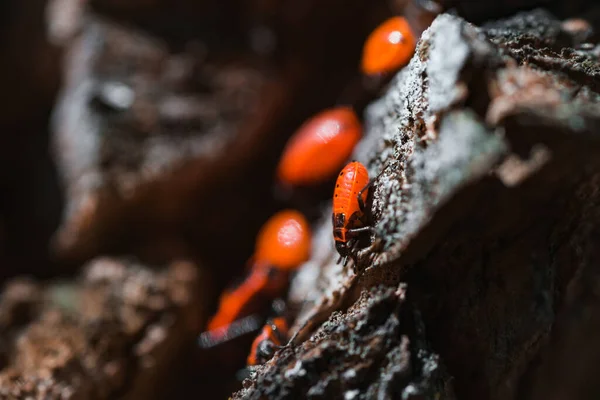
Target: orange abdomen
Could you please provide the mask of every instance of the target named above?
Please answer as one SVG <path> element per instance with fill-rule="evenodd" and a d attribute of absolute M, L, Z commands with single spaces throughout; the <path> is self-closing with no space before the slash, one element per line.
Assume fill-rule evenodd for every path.
<path fill-rule="evenodd" d="M 343 213 L 349 216 L 360 210 L 357 197 L 360 190 L 362 190 L 369 182 L 368 172 L 365 166 L 361 162 L 353 161 L 347 165 L 340 173 L 337 180 L 334 192 L 333 209 L 333 213 Z M 363 193 L 363 199 L 366 200 L 368 190 Z"/>
<path fill-rule="evenodd" d="M 300 212 L 293 210 L 283 210 L 273 215 L 262 227 L 257 237 L 255 253 L 251 259 L 251 267 L 247 276 L 243 282 L 236 287 L 226 290 L 221 296 L 217 313 L 212 317 L 208 324 L 208 330 L 214 330 L 230 324 L 242 317 L 261 310 L 265 303 L 283 294 L 288 286 L 289 273 L 299 267 L 310 256 L 311 242 L 311 231 L 308 222 Z"/>
<path fill-rule="evenodd" d="M 224 292 L 221 296 L 217 312 L 208 323 L 207 330 L 212 331 L 228 325 L 237 320 L 256 311 L 260 311 L 262 307 L 272 299 L 282 294 L 287 287 L 288 273 L 263 264 L 254 264 L 249 274 L 243 282 L 238 286 Z"/>
<path fill-rule="evenodd" d="M 321 112 L 310 119 L 301 126 L 287 144 L 278 167 L 278 177 L 280 181 L 293 185 L 306 185 L 320 183 L 332 177 L 348 158 L 362 134 L 361 124 L 353 110 L 348 107 L 339 107 Z"/>
<path fill-rule="evenodd" d="M 268 264 L 274 268 L 286 271 L 294 270 L 309 258 L 311 247 L 311 232 L 309 224 L 305 217 L 299 212 L 295 210 L 282 210 L 271 217 L 262 227 L 257 237 L 254 257 L 256 261 Z"/>
<path fill-rule="evenodd" d="M 405 18 L 401 17 L 392 17 L 381 24 L 370 34 L 365 43 L 363 50 L 361 69 L 365 75 L 372 75 L 382 73 L 392 72 L 404 66 L 409 62 L 413 55 L 416 47 L 416 38 L 410 26 Z"/>
<path fill-rule="evenodd" d="M 333 204 L 334 230 L 341 229 L 341 236 L 337 235 L 339 240 L 345 241 L 345 233 L 352 216 L 356 213 L 361 213 L 358 201 L 358 194 L 369 182 L 368 172 L 365 166 L 359 162 L 353 161 L 347 165 L 339 174 L 334 191 Z M 366 202 L 368 191 L 366 189 L 362 194 L 363 201 Z"/>

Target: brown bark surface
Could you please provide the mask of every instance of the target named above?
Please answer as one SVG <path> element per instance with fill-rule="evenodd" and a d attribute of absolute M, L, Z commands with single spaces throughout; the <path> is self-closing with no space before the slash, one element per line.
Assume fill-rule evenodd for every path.
<path fill-rule="evenodd" d="M 579 313 L 593 313 L 595 301 L 593 294 L 596 198 L 599 165 L 597 159 L 600 128 L 600 65 L 596 51 L 547 13 L 537 10 L 478 28 L 456 17 L 441 15 L 423 35 L 412 62 L 391 83 L 385 95 L 367 109 L 367 135 L 354 156 L 368 165 L 372 177 L 383 171 L 375 184 L 371 209 L 376 232 L 371 239 L 376 246 L 362 250 L 357 262 L 358 278 L 334 263 L 337 258 L 330 236 L 330 218 L 326 212 L 321 233 L 316 234 L 314 259 L 306 265 L 294 282 L 291 299 L 304 307 L 296 326 L 312 321 L 301 335 L 301 344 L 282 350 L 271 362 L 260 368 L 236 398 L 286 398 L 308 393 L 310 398 L 377 398 L 393 398 L 393 394 L 418 398 L 502 399 L 521 398 L 593 398 L 598 392 L 590 378 L 597 355 L 591 342 L 596 324 Z M 413 363 L 411 368 L 387 358 L 353 349 L 372 339 L 373 330 L 356 328 L 355 314 L 368 321 L 371 307 L 365 296 L 375 303 L 386 296 L 369 289 L 382 284 L 395 286 L 404 283 L 406 300 L 394 302 L 404 313 L 419 312 L 423 325 L 410 318 L 399 319 L 409 345 L 385 352 L 401 351 Z M 380 394 L 381 381 L 393 366 L 403 370 L 386 381 L 387 393 Z M 368 371 L 359 380 L 346 379 L 340 368 L 349 374 L 363 370 Z M 433 367 L 419 358 L 420 353 L 439 357 Z M 398 340 L 395 325 L 382 324 Z M 389 346 L 384 332 L 376 336 Z M 346 329 L 353 332 L 349 337 L 339 338 Z M 449 383 L 450 391 L 443 390 L 440 381 Z M 430 378 L 432 371 L 439 373 L 437 381 Z M 437 369 L 444 364 L 447 376 Z M 328 321 L 319 327 L 320 317 Z M 571 369 L 577 358 L 579 367 Z"/>
<path fill-rule="evenodd" d="M 0 310 L 0 323 L 2 327 L 2 368 L 0 372 L 0 397 L 14 399 L 61 399 L 140 398 L 161 397 L 168 386 L 168 377 L 174 374 L 170 366 L 181 361 L 203 318 L 200 306 L 207 294 L 196 266 L 188 261 L 175 261 L 160 271 L 126 260 L 101 258 L 90 261 L 77 281 L 41 284 L 31 280 L 20 279 L 8 283 L 1 295 Z"/>

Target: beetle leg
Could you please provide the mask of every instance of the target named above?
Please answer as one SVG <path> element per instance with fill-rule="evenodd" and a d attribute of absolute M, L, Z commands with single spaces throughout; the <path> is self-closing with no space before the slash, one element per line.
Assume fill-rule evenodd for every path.
<path fill-rule="evenodd" d="M 286 347 L 286 345 L 279 345 L 273 344 L 271 345 L 272 347 L 275 351 L 280 350 Z"/>
<path fill-rule="evenodd" d="M 362 197 L 363 192 L 370 188 L 378 179 L 383 173 L 387 168 L 388 165 L 389 167 L 389 162 L 378 174 L 377 176 L 376 176 L 367 183 L 364 188 L 363 188 L 359 191 L 357 197 L 360 211 L 364 213 L 365 211 L 365 205 L 364 201 Z"/>
<path fill-rule="evenodd" d="M 360 250 L 360 254 L 358 256 L 362 261 L 367 253 L 368 255 L 368 262 L 371 266 L 373 264 L 379 253 L 376 251 L 381 245 L 381 238 L 377 237 L 376 237 L 374 241 L 367 247 L 365 248 Z"/>
<path fill-rule="evenodd" d="M 274 324 L 276 323 L 271 323 L 271 330 L 272 328 L 274 334 L 277 336 L 277 340 L 281 343 L 285 342 L 286 338 L 285 337 L 285 333 L 278 329 L 278 327 Z M 273 344 L 275 348 L 281 348 L 284 346 Z"/>
<path fill-rule="evenodd" d="M 253 314 L 235 321 L 223 327 L 210 331 L 206 331 L 200 334 L 198 338 L 198 343 L 201 348 L 210 348 L 231 340 L 246 334 L 257 331 L 259 330 L 263 320 L 261 316 L 257 314 Z"/>
<path fill-rule="evenodd" d="M 369 188 L 373 181 L 370 181 L 364 188 L 360 190 L 357 196 L 358 203 L 360 211 L 364 213 L 366 207 L 364 201 L 362 197 L 362 193 Z"/>
<path fill-rule="evenodd" d="M 371 226 L 367 226 L 358 228 L 350 229 L 347 232 L 352 234 L 356 234 L 368 231 L 370 232 L 374 232 L 374 228 Z"/>

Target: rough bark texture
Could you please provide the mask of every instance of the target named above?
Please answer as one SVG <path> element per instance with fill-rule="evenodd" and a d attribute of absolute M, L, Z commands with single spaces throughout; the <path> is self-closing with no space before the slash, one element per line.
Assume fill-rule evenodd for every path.
<path fill-rule="evenodd" d="M 251 249 L 252 238 L 264 220 L 281 205 L 273 196 L 273 171 L 286 139 L 303 120 L 321 108 L 333 104 L 345 84 L 355 76 L 361 40 L 374 23 L 362 23 L 356 30 L 344 35 L 327 25 L 335 34 L 320 41 L 315 54 L 273 56 L 262 54 L 252 47 L 235 44 L 216 49 L 209 38 L 187 38 L 180 40 L 154 35 L 142 30 L 84 13 L 83 31 L 73 39 L 65 64 L 65 83 L 54 116 L 54 149 L 66 197 L 65 217 L 53 244 L 60 261 L 77 263 L 107 251 L 132 252 L 153 261 L 161 262 L 176 256 L 201 255 L 209 265 L 241 265 Z M 330 24 L 340 25 L 354 21 L 370 21 L 378 9 L 363 2 Z M 303 19 L 308 25 L 317 17 L 309 13 Z M 72 26 L 64 32 L 77 31 Z"/>
<path fill-rule="evenodd" d="M 254 372 L 257 378 L 244 381 L 244 389 L 233 397 L 249 399 L 274 398 L 305 398 L 318 399 L 341 398 L 349 399 L 392 398 L 433 398 L 442 395 L 446 398 L 453 398 L 437 355 L 430 352 L 426 345 L 419 316 L 405 302 L 405 288 L 401 285 L 396 290 L 381 286 L 363 292 L 355 304 L 344 313 L 334 312 L 314 337 L 296 349 L 288 348 L 280 352 L 276 360 L 259 367 Z"/>
<path fill-rule="evenodd" d="M 304 307 L 295 326 L 337 310 L 347 317 L 369 308 L 357 300 L 359 293 L 375 285 L 406 283 L 407 300 L 398 307 L 416 309 L 422 314 L 425 337 L 452 377 L 451 388 L 460 399 L 563 398 L 567 393 L 598 394 L 584 377 L 594 373 L 597 353 L 587 350 L 585 371 L 572 371 L 564 359 L 579 360 L 586 348 L 581 335 L 592 341 L 594 322 L 571 312 L 573 308 L 595 309 L 588 274 L 594 274 L 595 223 L 600 121 L 600 65 L 596 48 L 543 11 L 535 11 L 478 28 L 450 15 L 441 15 L 424 34 L 410 65 L 392 81 L 385 96 L 367 109 L 367 134 L 354 156 L 368 166 L 372 177 L 379 173 L 372 197 L 375 247 L 359 253 L 360 280 L 336 265 L 328 214 L 314 240 L 315 253 L 294 281 L 290 301 Z M 313 352 L 314 345 L 335 348 L 338 338 L 331 330 L 332 323 L 343 331 L 345 320 L 336 311 L 310 339 L 292 350 L 279 352 L 236 397 L 253 398 L 269 389 L 272 398 L 286 398 L 282 390 L 295 394 L 326 386 L 328 381 L 337 377 L 338 359 Z M 417 368 L 407 376 L 396 376 L 390 384 L 398 394 L 427 376 Z M 304 381 L 287 380 L 285 375 L 300 372 L 308 361 L 321 366 L 319 375 L 306 373 Z M 360 389 L 378 385 L 379 373 L 362 378 Z M 386 369 L 386 360 L 366 357 L 376 368 Z M 370 336 L 359 331 L 349 342 L 360 343 Z M 424 392 L 423 398 L 436 398 L 433 382 Z M 407 334 L 410 343 L 419 343 L 417 334 Z M 409 321 L 402 332 L 412 332 Z M 356 388 L 346 383 L 345 390 Z"/>
<path fill-rule="evenodd" d="M 228 31 L 229 27 L 239 25 L 239 11 L 248 19 L 257 19 L 243 6 L 225 23 L 210 12 L 196 20 L 192 8 L 215 7 L 227 11 L 228 3 L 199 2 L 178 8 L 184 2 L 91 2 L 92 9 L 77 0 L 55 0 L 52 5 L 50 35 L 67 49 L 63 70 L 64 83 L 53 116 L 52 154 L 57 162 L 66 203 L 62 223 L 52 241 L 53 254 L 66 271 L 73 271 L 83 262 L 100 254 L 122 253 L 138 256 L 146 263 L 161 265 L 181 256 L 195 260 L 211 271 L 210 286 L 216 289 L 199 306 L 203 314 L 213 309 L 219 289 L 241 268 L 252 250 L 253 240 L 260 225 L 275 211 L 284 205 L 273 187 L 274 168 L 287 138 L 308 116 L 336 102 L 344 86 L 358 75 L 356 70 L 363 38 L 378 21 L 382 2 L 360 1 L 345 12 L 311 3 L 308 13 L 288 15 L 296 20 L 293 31 L 308 25 L 319 27 L 292 46 L 277 42 L 277 52 L 267 48 L 268 37 L 243 32 L 243 42 L 239 31 Z M 199 383 L 202 392 L 210 385 L 228 388 L 223 381 L 237 381 L 196 354 L 197 358 L 180 368 L 197 387 L 199 372 L 217 375 Z M 231 363 L 238 369 L 248 350 L 243 347 L 234 352 Z M 355 27 L 350 32 L 335 28 L 346 25 Z M 116 16 L 128 19 L 131 24 L 110 18 Z M 318 196 L 329 197 L 329 188 Z M 137 7 L 151 7 L 138 13 Z M 123 349 L 126 358 L 130 349 Z"/>
<path fill-rule="evenodd" d="M 174 262 L 160 273 L 126 260 L 99 258 L 87 265 L 79 281 L 45 285 L 22 279 L 8 283 L 2 294 L 0 305 L 2 368 L 0 372 L 0 397 L 14 399 L 81 399 L 118 398 L 148 398 L 162 395 L 168 386 L 169 366 L 177 363 L 193 341 L 201 320 L 202 280 L 195 265 L 186 261 Z"/>
<path fill-rule="evenodd" d="M 57 236 L 56 245 L 61 257 L 81 260 L 117 243 L 123 245 L 123 237 L 167 238 L 196 214 L 196 210 L 210 207 L 207 196 L 220 180 L 233 182 L 241 169 L 255 159 L 276 132 L 272 126 L 286 103 L 285 84 L 274 75 L 267 77 L 268 69 L 260 69 L 249 60 L 237 60 L 232 62 L 204 61 L 202 53 L 192 50 L 178 54 L 170 54 L 166 44 L 142 33 L 99 20 L 87 21 L 83 32 L 70 49 L 65 86 L 55 116 L 55 152 L 66 191 L 67 205 L 64 223 Z M 228 194 L 221 194 L 221 199 L 209 198 L 223 210 Z M 235 214 L 248 212 L 242 204 L 236 203 Z M 218 212 L 207 215 L 218 219 Z M 166 259 L 174 255 L 167 250 Z"/>

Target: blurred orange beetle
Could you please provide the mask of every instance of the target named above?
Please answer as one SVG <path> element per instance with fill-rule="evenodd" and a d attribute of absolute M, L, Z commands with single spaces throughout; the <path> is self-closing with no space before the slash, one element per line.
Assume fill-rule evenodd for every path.
<path fill-rule="evenodd" d="M 272 216 L 262 227 L 257 237 L 255 252 L 251 260 L 251 267 L 249 273 L 242 283 L 223 292 L 220 298 L 218 310 L 208 323 L 207 330 L 201 337 L 201 344 L 204 343 L 203 347 L 209 347 L 223 341 L 232 336 L 240 336 L 229 331 L 229 327 L 236 326 L 235 322 L 254 313 L 262 311 L 273 299 L 282 295 L 285 291 L 289 282 L 289 274 L 299 267 L 301 263 L 308 259 L 310 252 L 311 231 L 308 222 L 302 214 L 294 210 L 283 210 Z"/>
<path fill-rule="evenodd" d="M 369 36 L 364 44 L 361 66 L 362 72 L 367 75 L 373 75 L 392 72 L 408 64 L 414 53 L 416 46 L 416 37 L 407 20 L 403 17 L 395 16 L 385 21 L 374 30 Z"/>
<path fill-rule="evenodd" d="M 349 107 L 343 106 L 322 111 L 304 123 L 294 134 L 287 144 L 284 150 L 277 170 L 278 178 L 281 182 L 291 185 L 309 185 L 321 183 L 331 178 L 347 160 L 362 135 L 362 126 L 354 111 Z"/>
<path fill-rule="evenodd" d="M 288 325 L 284 317 L 277 317 L 267 323 L 263 328 L 260 334 L 255 339 L 251 347 L 251 350 L 247 359 L 247 364 L 251 366 L 264 363 L 273 357 L 276 350 L 285 342 L 288 331 Z"/>
<path fill-rule="evenodd" d="M 311 231 L 308 223 L 305 217 L 299 212 L 295 210 L 284 210 L 273 215 L 261 229 L 257 237 L 255 252 L 255 260 L 270 265 L 274 268 L 284 271 L 293 271 L 303 262 L 307 260 L 310 254 L 311 240 Z"/>

